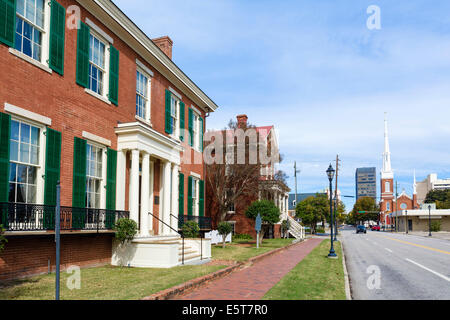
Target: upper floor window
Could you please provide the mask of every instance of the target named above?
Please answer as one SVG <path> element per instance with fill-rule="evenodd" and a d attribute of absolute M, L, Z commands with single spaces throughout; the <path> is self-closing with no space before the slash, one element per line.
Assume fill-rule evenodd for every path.
<path fill-rule="evenodd" d="M 87 150 L 86 157 L 87 161 L 86 166 L 86 208 L 92 208 L 99 209 L 101 205 L 101 188 L 103 180 L 103 148 L 102 148 L 89 144 L 86 145 Z"/>
<path fill-rule="evenodd" d="M 387 201 L 386 207 L 386 211 L 390 211 L 391 210 L 390 205 L 389 201 L 388 203 Z"/>
<path fill-rule="evenodd" d="M 228 213 L 233 213 L 237 210 L 235 208 L 235 204 L 233 201 L 228 207 Z M 227 198 L 229 198 L 233 197 L 234 192 L 233 189 L 226 189 L 227 194 Z"/>
<path fill-rule="evenodd" d="M 16 30 L 15 49 L 32 58 L 38 61 L 42 61 L 42 50 L 43 38 L 45 33 L 44 28 L 44 0 L 17 0 L 16 9 Z"/>
<path fill-rule="evenodd" d="M 40 165 L 39 161 L 40 145 L 40 128 L 28 124 L 20 121 L 11 120 L 10 156 L 9 198 L 9 202 L 18 203 L 36 203 L 37 197 L 37 173 Z"/>
<path fill-rule="evenodd" d="M 142 72 L 138 70 L 137 73 L 136 96 L 136 116 L 145 120 L 150 121 L 149 99 L 150 85 L 150 78 Z"/>
<path fill-rule="evenodd" d="M 173 95 L 171 95 L 170 117 L 170 125 L 173 136 L 178 137 L 179 137 L 179 131 L 178 133 L 179 123 L 179 109 L 180 101 Z"/>
<path fill-rule="evenodd" d="M 198 216 L 198 212 L 199 207 L 198 200 L 198 184 L 199 180 L 195 178 L 192 178 L 192 196 L 193 210 L 193 214 L 194 216 Z"/>
<path fill-rule="evenodd" d="M 94 92 L 100 95 L 104 95 L 104 84 L 106 77 L 105 58 L 106 44 L 100 40 L 95 36 L 91 34 L 90 37 L 89 65 L 89 89 Z"/>
<path fill-rule="evenodd" d="M 390 182 L 386 182 L 385 185 L 385 192 L 390 192 Z"/>

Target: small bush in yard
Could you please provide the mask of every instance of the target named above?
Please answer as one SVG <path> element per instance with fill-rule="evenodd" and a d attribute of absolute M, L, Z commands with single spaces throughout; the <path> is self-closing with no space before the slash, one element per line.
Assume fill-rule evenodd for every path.
<path fill-rule="evenodd" d="M 233 236 L 233 240 L 253 240 L 253 237 L 251 235 L 247 234 L 236 234 Z"/>
<path fill-rule="evenodd" d="M 198 223 L 194 221 L 186 221 L 188 222 L 184 223 L 182 228 L 183 234 L 185 238 L 197 238 L 200 230 Z"/>
<path fill-rule="evenodd" d="M 133 240 L 133 239 L 137 233 L 137 223 L 133 220 L 125 218 L 120 218 L 115 224 L 114 229 L 116 232 L 116 239 L 122 243 L 123 244 L 129 241 Z"/>
<path fill-rule="evenodd" d="M 0 225 L 0 254 L 3 250 L 5 245 L 8 241 L 4 236 L 3 233 L 5 232 L 5 228 L 4 230 L 3 225 Z"/>
<path fill-rule="evenodd" d="M 225 248 L 226 240 L 227 235 L 232 232 L 232 226 L 230 223 L 226 222 L 220 222 L 218 225 L 218 233 L 222 236 L 223 242 L 223 248 Z"/>
<path fill-rule="evenodd" d="M 435 221 L 431 223 L 431 231 L 433 232 L 437 232 L 441 231 L 441 222 L 437 221 Z"/>
<path fill-rule="evenodd" d="M 316 231 L 316 233 L 323 233 L 321 234 L 325 233 L 325 230 L 322 228 L 317 228 Z"/>

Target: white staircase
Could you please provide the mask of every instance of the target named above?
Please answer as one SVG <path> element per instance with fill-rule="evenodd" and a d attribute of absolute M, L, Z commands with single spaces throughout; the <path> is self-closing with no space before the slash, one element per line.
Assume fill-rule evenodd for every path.
<path fill-rule="evenodd" d="M 293 236 L 299 241 L 303 241 L 305 238 L 305 229 L 294 219 L 288 215 L 289 227 L 289 233 Z"/>

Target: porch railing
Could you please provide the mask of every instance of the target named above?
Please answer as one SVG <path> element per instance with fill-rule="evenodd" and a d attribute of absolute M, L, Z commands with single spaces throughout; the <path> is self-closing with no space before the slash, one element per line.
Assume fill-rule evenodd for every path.
<path fill-rule="evenodd" d="M 55 229 L 55 206 L 15 203 L 0 203 L 0 222 L 7 231 L 50 231 Z M 129 212 L 123 211 L 99 209 L 81 208 L 65 207 L 61 206 L 61 218 L 60 220 L 61 230 L 66 231 L 86 230 L 97 231 L 112 230 L 116 221 L 121 218 L 129 218 Z"/>
<path fill-rule="evenodd" d="M 210 231 L 211 229 L 211 218 L 209 217 L 194 216 L 184 215 L 179 215 L 178 218 L 178 228 L 181 230 L 185 222 L 190 221 L 194 221 L 198 223 L 200 230 L 206 231 Z"/>

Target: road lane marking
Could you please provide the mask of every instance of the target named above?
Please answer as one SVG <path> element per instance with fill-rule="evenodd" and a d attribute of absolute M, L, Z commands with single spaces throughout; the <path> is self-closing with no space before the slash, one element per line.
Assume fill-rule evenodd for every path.
<path fill-rule="evenodd" d="M 384 249 L 391 253 L 392 253 L 394 252 L 390 249 L 386 248 Z"/>
<path fill-rule="evenodd" d="M 439 273 L 424 266 L 416 262 L 409 259 L 405 259 L 405 260 L 418 266 L 438 276 L 449 282 L 450 282 L 450 278 L 447 277 Z"/>
<path fill-rule="evenodd" d="M 406 244 L 422 248 L 430 250 L 437 252 L 438 252 L 450 255 L 450 252 L 434 248 L 418 244 L 401 240 L 389 237 L 383 236 L 382 237 L 405 244 Z"/>

